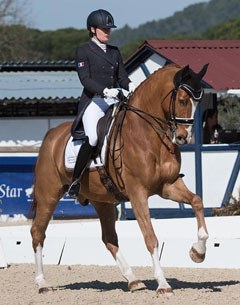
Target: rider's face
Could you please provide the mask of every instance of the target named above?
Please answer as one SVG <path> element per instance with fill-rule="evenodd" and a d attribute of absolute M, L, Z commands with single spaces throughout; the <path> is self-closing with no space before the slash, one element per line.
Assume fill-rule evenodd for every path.
<path fill-rule="evenodd" d="M 95 35 L 96 39 L 102 43 L 106 43 L 108 42 L 110 37 L 111 29 L 95 28 Z"/>

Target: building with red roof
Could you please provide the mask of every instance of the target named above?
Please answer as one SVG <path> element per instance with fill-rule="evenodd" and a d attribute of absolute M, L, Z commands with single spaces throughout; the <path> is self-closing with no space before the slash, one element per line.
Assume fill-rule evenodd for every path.
<path fill-rule="evenodd" d="M 226 92 L 230 90 L 240 90 L 240 40 L 157 40 L 146 40 L 126 62 L 126 66 L 131 78 L 137 83 L 141 82 L 146 77 L 158 68 L 170 63 L 175 63 L 181 65 L 188 65 L 195 71 L 199 71 L 204 64 L 209 63 L 209 67 L 204 79 L 204 87 L 210 89 L 211 92 Z"/>

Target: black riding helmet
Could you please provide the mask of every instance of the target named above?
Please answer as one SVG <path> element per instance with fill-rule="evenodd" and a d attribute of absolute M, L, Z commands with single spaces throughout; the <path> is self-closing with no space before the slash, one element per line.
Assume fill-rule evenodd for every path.
<path fill-rule="evenodd" d="M 108 11 L 101 9 L 100 9 L 90 13 L 87 19 L 87 28 L 90 32 L 91 31 L 90 27 L 97 27 L 107 29 L 116 28 L 116 26 L 114 24 L 114 20 L 112 16 Z"/>

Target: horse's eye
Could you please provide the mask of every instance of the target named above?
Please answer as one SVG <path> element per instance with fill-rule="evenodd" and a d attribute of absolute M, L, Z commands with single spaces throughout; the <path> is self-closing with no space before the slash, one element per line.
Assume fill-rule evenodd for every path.
<path fill-rule="evenodd" d="M 184 99 L 180 99 L 178 100 L 181 105 L 186 106 L 188 102 L 188 100 Z"/>

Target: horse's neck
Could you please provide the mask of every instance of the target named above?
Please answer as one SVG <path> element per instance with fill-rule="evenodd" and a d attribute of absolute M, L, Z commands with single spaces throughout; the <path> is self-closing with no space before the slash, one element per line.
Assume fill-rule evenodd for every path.
<path fill-rule="evenodd" d="M 155 72 L 147 79 L 140 85 L 139 89 L 134 92 L 137 94 L 134 94 L 132 100 L 130 100 L 130 104 L 142 110 L 158 116 L 162 118 L 164 117 L 163 104 L 168 102 L 170 98 L 170 93 L 173 87 L 172 81 L 173 77 L 176 72 L 176 67 L 169 67 L 167 68 L 163 68 Z"/>
<path fill-rule="evenodd" d="M 147 87 L 145 88 L 141 88 L 136 96 L 133 96 L 133 98 L 131 101 L 130 105 L 131 105 L 142 112 L 142 115 L 151 120 L 151 116 L 154 116 L 164 120 L 165 118 L 164 110 L 163 108 L 163 104 L 165 96 L 165 92 L 155 89 L 157 90 L 150 90 L 149 91 Z"/>
<path fill-rule="evenodd" d="M 168 111 L 170 110 L 171 91 L 173 87 L 172 81 L 173 73 L 170 73 L 170 76 L 166 77 L 165 75 L 159 75 L 156 73 L 154 77 L 150 78 L 139 87 L 136 91 L 129 103 L 131 105 L 137 109 L 136 111 L 131 111 L 127 112 L 126 123 L 126 130 L 133 130 L 133 137 L 146 137 L 146 141 L 152 141 L 151 137 L 155 139 L 160 143 L 159 136 L 163 141 L 166 136 L 169 125 L 167 124 L 167 120 L 169 115 Z M 166 146 L 171 146 L 169 142 Z M 165 112 L 164 109 L 164 105 L 165 107 Z"/>

